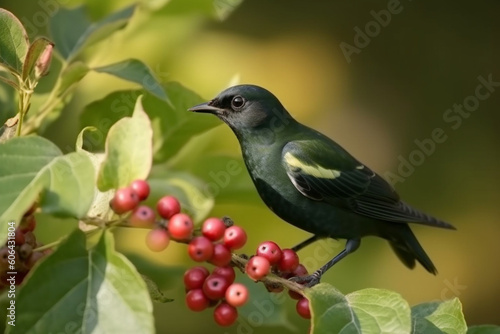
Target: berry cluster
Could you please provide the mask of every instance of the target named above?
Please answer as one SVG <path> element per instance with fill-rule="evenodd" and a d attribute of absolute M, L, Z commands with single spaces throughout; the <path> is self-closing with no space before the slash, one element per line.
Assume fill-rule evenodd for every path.
<path fill-rule="evenodd" d="M 235 322 L 238 316 L 237 307 L 244 305 L 248 299 L 248 290 L 243 284 L 234 283 L 235 277 L 234 269 L 230 266 L 232 255 L 231 251 L 242 248 L 247 240 L 246 232 L 241 227 L 228 224 L 218 218 L 207 218 L 201 226 L 201 235 L 194 237 L 188 244 L 188 255 L 196 262 L 208 262 L 216 266 L 210 275 L 206 268 L 198 266 L 187 270 L 184 276 L 184 281 L 187 293 L 186 298 L 186 304 L 192 311 L 201 311 L 211 306 L 216 306 L 214 312 L 214 319 L 220 326 L 229 326 Z M 186 234 L 192 234 L 192 230 L 185 230 Z M 168 225 L 169 231 L 171 227 L 169 221 Z"/>
<path fill-rule="evenodd" d="M 194 226 L 192 220 L 187 214 L 180 213 L 181 207 L 179 201 L 173 196 L 165 196 L 159 199 L 156 206 L 156 211 L 163 220 L 157 220 L 155 212 L 152 208 L 146 205 L 140 205 L 140 202 L 146 200 L 150 193 L 150 187 L 146 180 L 135 180 L 127 187 L 118 189 L 110 202 L 110 206 L 114 212 L 121 215 L 126 213 L 131 212 L 128 221 L 130 226 L 142 228 L 152 228 L 146 238 L 146 245 L 153 251 L 159 252 L 167 248 L 171 238 L 178 240 L 190 239 Z M 167 231 L 167 219 L 169 227 Z"/>
<path fill-rule="evenodd" d="M 214 306 L 214 319 L 220 326 L 229 326 L 235 322 L 238 316 L 237 307 L 242 306 L 248 299 L 248 289 L 243 285 L 235 282 L 235 272 L 232 266 L 232 251 L 242 248 L 248 239 L 243 228 L 218 218 L 209 218 L 204 221 L 200 229 L 195 229 L 193 221 L 189 215 L 182 213 L 179 201 L 174 196 L 165 196 L 159 199 L 156 205 L 156 212 L 150 207 L 139 203 L 148 197 L 150 190 L 148 183 L 143 180 L 136 180 L 128 187 L 118 189 L 110 203 L 111 208 L 118 214 L 131 213 L 128 219 L 129 226 L 151 228 L 146 238 L 146 244 L 152 251 L 161 251 L 166 249 L 171 239 L 188 244 L 188 254 L 194 262 L 207 262 L 216 266 L 211 273 L 205 267 L 199 266 L 187 270 L 184 275 L 184 282 L 186 290 L 186 303 L 189 309 L 198 312 Z M 249 259 L 246 265 L 238 265 L 251 278 L 256 281 L 262 280 L 266 283 L 265 277 L 271 273 L 285 279 L 307 275 L 307 270 L 300 262 L 297 253 L 291 249 L 282 249 L 273 241 L 265 241 L 258 246 L 256 254 Z M 311 318 L 308 300 L 300 293 L 290 290 L 288 295 L 297 300 L 296 308 L 299 315 L 307 319 Z M 270 292 L 281 292 L 285 288 L 280 284 L 265 284 Z M 162 218 L 157 219 L 156 213 Z"/>
<path fill-rule="evenodd" d="M 215 307 L 214 312 L 214 318 L 217 324 L 221 326 L 230 326 L 235 322 L 238 316 L 238 312 L 236 308 L 242 306 L 247 302 L 249 295 L 247 288 L 242 284 L 238 283 L 234 283 L 235 277 L 235 271 L 231 266 L 217 267 L 210 273 L 204 266 L 197 266 L 186 271 L 184 275 L 184 282 L 186 290 L 186 303 L 189 309 L 196 312 L 202 311 L 209 307 Z"/>
<path fill-rule="evenodd" d="M 188 251 L 189 255 L 194 261 L 199 262 L 207 261 L 215 266 L 222 267 L 229 265 L 231 261 L 231 251 L 239 249 L 244 246 L 247 240 L 246 232 L 240 226 L 227 226 L 221 219 L 215 218 L 209 218 L 203 222 L 201 230 L 202 235 L 196 237 L 191 240 L 188 246 Z"/>
<path fill-rule="evenodd" d="M 33 205 L 24 215 L 19 226 L 14 230 L 14 239 L 9 238 L 5 245 L 0 248 L 0 291 L 11 284 L 6 279 L 12 276 L 6 272 L 16 272 L 15 279 L 15 285 L 21 284 L 25 277 L 33 266 L 43 257 L 51 252 L 49 248 L 43 251 L 33 251 L 38 248 L 44 245 L 37 241 L 34 232 L 36 225 L 36 220 L 33 214 L 36 209 L 36 205 Z"/>
<path fill-rule="evenodd" d="M 274 241 L 265 241 L 258 246 L 255 256 L 252 256 L 247 263 L 245 270 L 249 277 L 256 281 L 261 280 L 271 272 L 280 277 L 287 279 L 294 277 L 300 277 L 308 274 L 307 269 L 300 263 L 299 258 L 295 251 L 291 249 L 281 249 Z M 288 292 L 291 298 L 298 300 L 296 305 L 296 309 L 299 315 L 306 319 L 310 319 L 311 315 L 309 305 L 309 301 L 301 294 L 290 289 Z M 277 287 L 269 285 L 267 287 L 270 292 L 281 292 L 283 289 L 282 285 Z"/>

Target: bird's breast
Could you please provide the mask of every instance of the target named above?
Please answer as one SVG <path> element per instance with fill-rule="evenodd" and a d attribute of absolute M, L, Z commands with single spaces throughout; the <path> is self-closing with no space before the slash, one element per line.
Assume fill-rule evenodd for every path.
<path fill-rule="evenodd" d="M 270 209 L 283 220 L 299 228 L 314 234 L 339 238 L 349 238 L 360 235 L 362 228 L 368 232 L 365 219 L 359 216 L 328 203 L 311 199 L 300 193 L 290 180 L 281 161 L 282 145 L 263 146 L 253 145 L 249 147 L 241 146 L 244 160 L 250 175 L 261 198 Z"/>

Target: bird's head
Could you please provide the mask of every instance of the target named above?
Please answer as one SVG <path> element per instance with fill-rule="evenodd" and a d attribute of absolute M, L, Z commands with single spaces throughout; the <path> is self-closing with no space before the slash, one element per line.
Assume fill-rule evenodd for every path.
<path fill-rule="evenodd" d="M 259 129 L 272 130 L 276 128 L 282 128 L 293 121 L 293 119 L 275 96 L 267 90 L 261 87 L 253 85 L 239 85 L 228 88 L 219 94 L 219 95 L 210 101 L 193 107 L 189 109 L 190 111 L 214 114 L 231 127 L 237 135 L 247 132 L 254 133 Z"/>

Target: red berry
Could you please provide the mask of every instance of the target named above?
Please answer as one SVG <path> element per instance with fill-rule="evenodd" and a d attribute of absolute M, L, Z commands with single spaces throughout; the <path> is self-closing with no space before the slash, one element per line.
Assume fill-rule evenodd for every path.
<path fill-rule="evenodd" d="M 225 277 L 217 275 L 211 274 L 205 280 L 202 288 L 204 293 L 209 299 L 214 300 L 219 300 L 224 298 L 226 291 L 230 284 Z"/>
<path fill-rule="evenodd" d="M 299 264 L 296 269 L 292 272 L 292 275 L 295 276 L 300 277 L 308 275 L 308 271 L 304 265 L 303 264 Z"/>
<path fill-rule="evenodd" d="M 301 294 L 293 290 L 288 290 L 288 293 L 291 298 L 295 300 L 299 300 L 305 297 Z"/>
<path fill-rule="evenodd" d="M 193 228 L 194 230 L 194 225 L 192 220 L 187 214 L 181 213 L 173 215 L 170 219 L 168 223 L 168 229 L 170 234 L 172 238 L 179 240 L 183 240 L 188 239 L 192 236 Z"/>
<path fill-rule="evenodd" d="M 19 229 L 22 233 L 33 232 L 36 227 L 36 221 L 35 216 L 31 215 L 30 215 L 22 218 L 21 223 L 19 227 Z"/>
<path fill-rule="evenodd" d="M 229 266 L 224 266 L 226 267 L 216 267 L 212 272 L 212 274 L 221 276 L 226 278 L 229 284 L 231 284 L 234 282 L 235 278 L 236 275 L 234 270 L 233 267 Z"/>
<path fill-rule="evenodd" d="M 197 262 L 201 262 L 208 261 L 213 255 L 214 248 L 212 242 L 205 237 L 201 236 L 200 237 L 196 237 L 189 243 L 188 248 L 188 254 L 193 260 Z"/>
<path fill-rule="evenodd" d="M 150 231 L 149 231 L 146 237 L 146 243 L 149 249 L 156 252 L 159 252 L 167 248 L 168 245 L 170 241 L 170 238 L 167 231 L 165 229 L 161 228 L 157 228 Z"/>
<path fill-rule="evenodd" d="M 214 318 L 217 324 L 221 326 L 229 326 L 233 324 L 236 320 L 238 316 L 238 312 L 237 309 L 230 305 L 224 302 L 222 302 L 215 308 L 214 313 Z"/>
<path fill-rule="evenodd" d="M 213 254 L 209 262 L 219 267 L 223 267 L 229 265 L 231 261 L 231 252 L 225 245 L 221 244 L 215 244 L 213 247 Z"/>
<path fill-rule="evenodd" d="M 225 293 L 225 298 L 228 304 L 235 307 L 239 307 L 243 305 L 248 301 L 249 295 L 248 289 L 247 289 L 245 285 L 238 283 L 232 283 L 227 289 Z"/>
<path fill-rule="evenodd" d="M 243 247 L 247 240 L 247 236 L 246 233 L 243 228 L 242 228 L 238 226 L 231 226 L 226 229 L 224 235 L 224 243 L 228 248 L 233 249 L 239 249 L 239 248 Z"/>
<path fill-rule="evenodd" d="M 295 251 L 291 249 L 283 249 L 282 252 L 282 257 L 277 266 L 279 270 L 285 273 L 289 273 L 293 272 L 298 266 L 299 264 L 299 258 Z"/>
<path fill-rule="evenodd" d="M 226 229 L 226 227 L 224 223 L 221 219 L 215 218 L 209 218 L 204 221 L 204 222 L 202 226 L 202 234 L 206 237 L 213 241 L 217 241 L 221 239 L 224 235 L 224 233 Z"/>
<path fill-rule="evenodd" d="M 150 192 L 150 187 L 147 181 L 138 179 L 138 180 L 133 181 L 130 185 L 131 188 L 135 191 L 138 196 L 140 201 L 144 200 L 149 196 Z"/>
<path fill-rule="evenodd" d="M 184 279 L 184 284 L 187 290 L 201 289 L 205 280 L 209 275 L 209 272 L 205 267 L 199 266 L 188 269 L 184 274 L 183 281 Z"/>
<path fill-rule="evenodd" d="M 267 241 L 262 243 L 258 246 L 256 254 L 263 257 L 267 258 L 272 265 L 277 263 L 281 260 L 282 256 L 282 252 L 280 247 L 274 242 L 270 241 Z"/>
<path fill-rule="evenodd" d="M 303 299 L 299 299 L 296 305 L 296 310 L 298 314 L 302 317 L 306 319 L 311 319 L 311 313 L 309 305 L 309 300 L 305 298 L 301 298 Z"/>
<path fill-rule="evenodd" d="M 195 289 L 187 292 L 186 297 L 186 304 L 190 310 L 197 312 L 203 311 L 205 309 L 210 306 L 210 300 L 206 297 L 201 289 Z"/>
<path fill-rule="evenodd" d="M 15 231 L 15 244 L 17 245 L 21 245 L 25 243 L 25 237 L 23 232 L 18 228 Z"/>
<path fill-rule="evenodd" d="M 265 258 L 261 256 L 253 256 L 248 262 L 246 266 L 246 272 L 248 276 L 254 280 L 259 280 L 261 279 L 269 273 L 270 269 L 270 265 L 269 261 Z"/>
<path fill-rule="evenodd" d="M 130 211 L 136 208 L 139 202 L 139 198 L 137 194 L 129 187 L 124 187 L 126 188 L 121 188 L 117 190 L 113 198 L 110 202 L 110 205 L 114 212 L 118 214 L 122 214 L 126 212 Z"/>
<path fill-rule="evenodd" d="M 150 227 L 154 224 L 156 216 L 155 217 L 155 212 L 150 207 L 143 205 L 141 205 L 135 209 L 130 217 L 129 221 L 131 226 L 140 227 Z"/>
<path fill-rule="evenodd" d="M 180 204 L 176 197 L 172 196 L 164 196 L 158 200 L 156 208 L 160 216 L 165 219 L 169 219 L 174 215 L 179 213 L 181 208 L 180 209 Z"/>

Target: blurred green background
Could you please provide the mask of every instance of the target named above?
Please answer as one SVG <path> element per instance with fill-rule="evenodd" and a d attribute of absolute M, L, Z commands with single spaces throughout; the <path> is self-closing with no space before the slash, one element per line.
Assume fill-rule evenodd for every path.
<path fill-rule="evenodd" d="M 449 231 L 414 225 L 414 232 L 440 271 L 437 276 L 430 275 L 419 266 L 413 272 L 403 266 L 382 239 L 366 238 L 356 253 L 334 267 L 322 278 L 345 293 L 368 287 L 385 288 L 400 292 L 412 304 L 458 296 L 463 304 L 468 324 L 500 323 L 500 198 L 498 173 L 500 166 L 500 85 L 458 124 L 445 119 L 447 110 L 472 99 L 481 76 L 500 83 L 500 3 L 496 1 L 400 1 L 388 24 L 377 31 L 372 23 L 370 40 L 347 59 L 340 46 L 342 42 L 355 46 L 356 27 L 364 31 L 378 12 L 394 5 L 395 1 L 372 1 L 354 2 L 259 0 L 243 2 L 226 21 L 203 15 L 215 2 L 178 0 L 166 1 L 144 1 L 155 11 L 139 10 L 128 28 L 90 50 L 87 59 L 91 65 L 106 64 L 126 58 L 143 59 L 162 81 L 178 81 L 209 99 L 232 83 L 251 83 L 263 86 L 275 93 L 285 106 L 296 118 L 333 138 L 360 160 L 382 175 L 397 174 L 403 160 L 424 157 L 409 175 L 394 185 L 402 197 L 413 205 L 454 224 L 459 230 Z M 145 249 L 142 231 L 119 231 L 118 247 L 125 252 L 145 255 L 158 264 L 156 274 L 166 280 L 159 283 L 169 297 L 176 298 L 175 302 L 155 306 L 158 333 L 274 333 L 276 328 L 258 326 L 258 316 L 253 327 L 241 323 L 227 329 L 218 328 L 211 319 L 211 312 L 189 313 L 183 303 L 182 269 L 191 265 L 183 246 L 172 245 L 167 251 L 153 255 Z M 260 241 L 271 239 L 286 247 L 302 241 L 309 235 L 281 221 L 264 206 L 253 190 L 245 200 L 232 201 L 221 187 L 212 215 L 229 215 L 249 233 L 249 241 L 244 251 L 251 254 Z M 78 114 L 86 104 L 104 97 L 113 89 L 134 87 L 117 79 L 93 73 L 80 82 L 77 94 L 60 119 L 43 134 L 63 147 L 72 146 L 80 127 Z M 86 3 L 90 16 L 97 19 L 132 2 L 119 0 L 107 1 L 40 0 L 30 1 L 1 0 L 0 6 L 10 10 L 22 20 L 31 36 L 46 34 L 46 22 L 56 6 Z M 242 164 L 237 140 L 226 126 L 219 126 L 191 143 L 191 151 L 231 155 Z M 343 241 L 332 241 L 307 248 L 299 254 L 310 270 L 314 270 L 343 248 Z M 305 332 L 308 324 L 294 315 L 294 301 L 283 298 L 289 323 L 278 332 Z M 420 154 L 416 142 L 430 138 L 437 127 L 445 131 L 446 141 L 436 144 L 432 154 Z M 64 222 L 51 220 L 42 229 L 40 238 L 46 242 L 54 240 L 54 230 L 63 233 Z M 251 182 L 244 169 L 235 179 L 247 188 Z M 277 312 L 255 308 L 265 318 L 278 317 Z M 237 0 L 216 0 L 215 6 L 233 6 Z M 51 85 L 49 76 L 38 88 L 41 93 Z"/>

